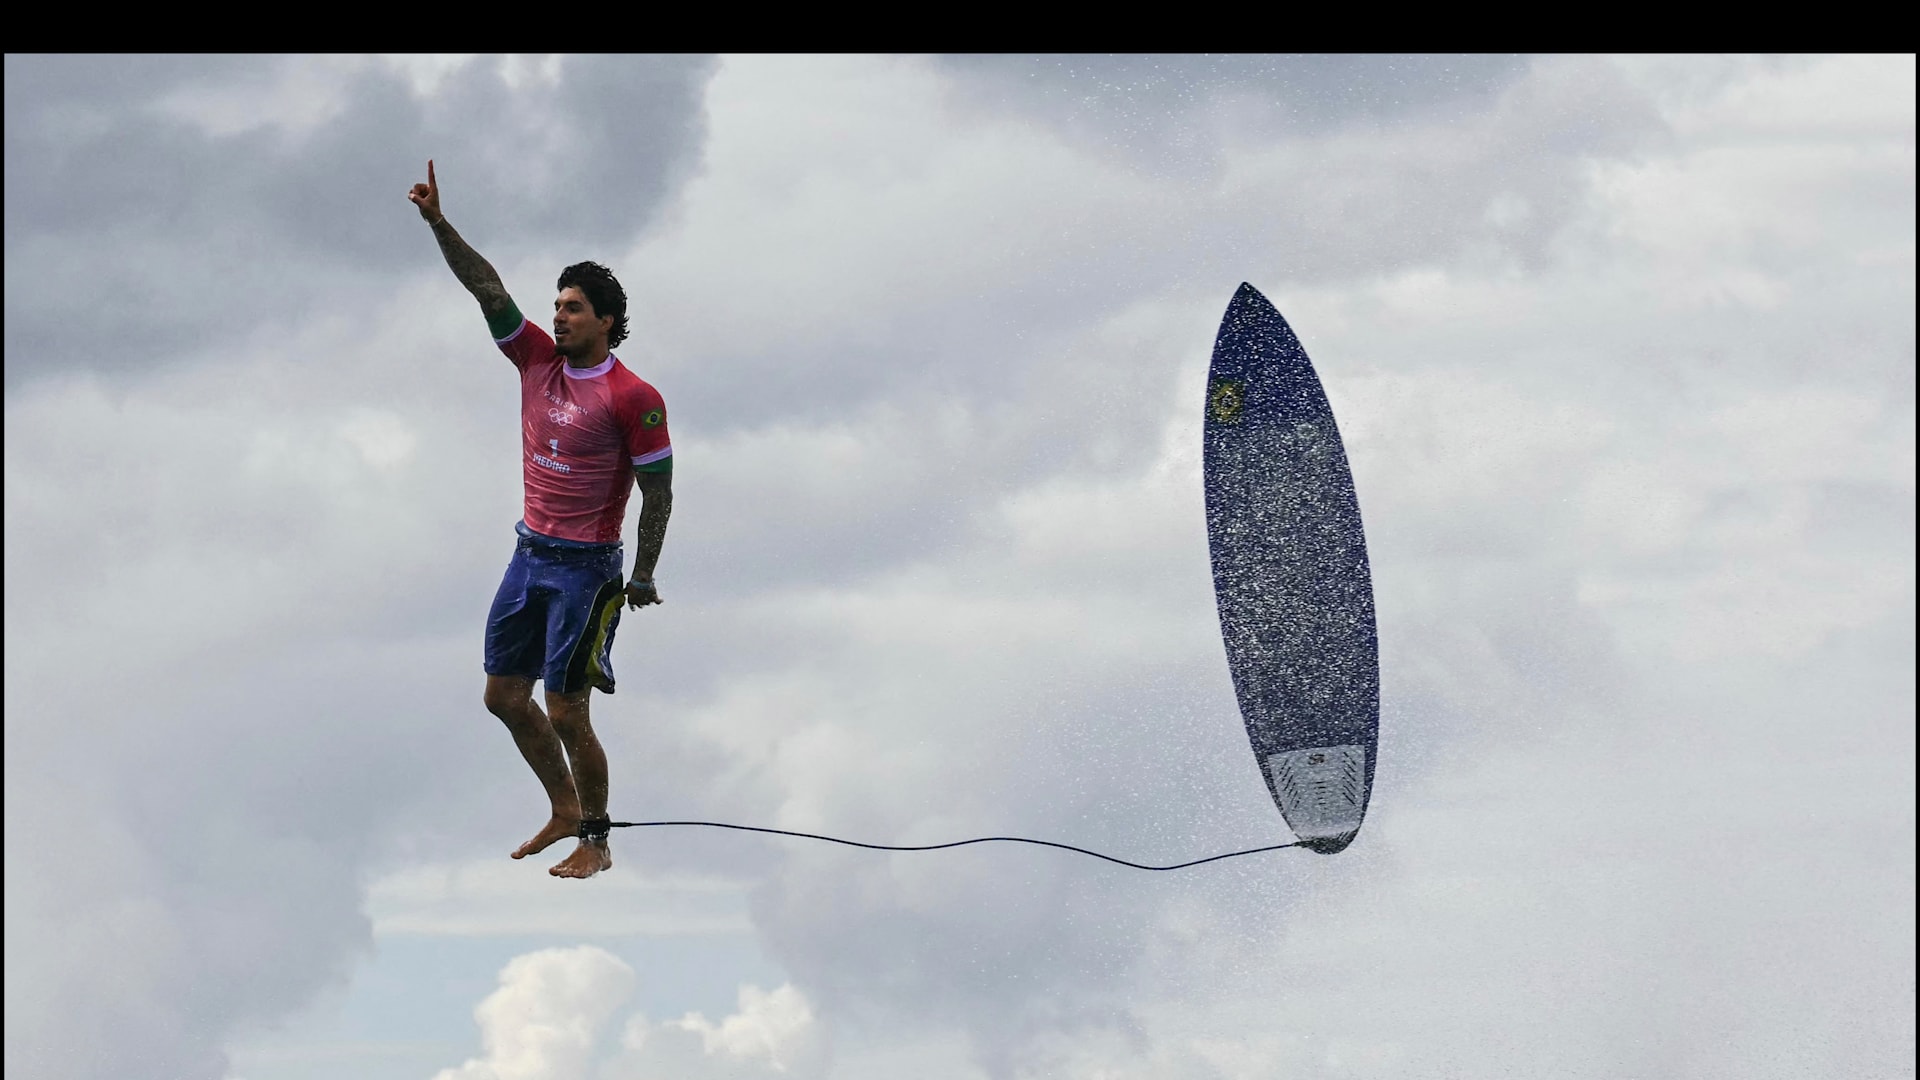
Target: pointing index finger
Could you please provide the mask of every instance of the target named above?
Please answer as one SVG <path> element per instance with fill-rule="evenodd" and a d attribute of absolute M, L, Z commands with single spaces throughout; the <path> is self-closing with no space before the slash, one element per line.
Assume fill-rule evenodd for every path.
<path fill-rule="evenodd" d="M 435 180 L 433 160 L 429 158 L 428 167 L 428 186 L 432 188 L 438 187 Z"/>

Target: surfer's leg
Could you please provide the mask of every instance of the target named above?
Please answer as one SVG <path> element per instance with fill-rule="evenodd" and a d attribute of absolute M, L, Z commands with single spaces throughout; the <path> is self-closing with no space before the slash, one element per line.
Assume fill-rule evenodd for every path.
<path fill-rule="evenodd" d="M 575 789 L 578 793 L 581 818 L 592 820 L 606 817 L 609 782 L 606 755 L 591 726 L 589 696 L 591 691 L 584 688 L 569 694 L 549 692 L 546 696 L 548 711 L 559 742 L 565 747 Z M 587 877 L 612 866 L 609 844 L 603 839 L 582 840 L 570 856 L 550 869 L 550 873 L 563 877 Z"/>
<path fill-rule="evenodd" d="M 619 553 L 612 551 L 567 556 L 556 562 L 549 577 L 555 591 L 546 608 L 546 657 L 543 671 L 547 710 L 558 738 L 565 748 L 582 816 L 586 820 L 605 819 L 608 793 L 607 760 L 589 721 L 589 695 L 593 689 L 613 693 L 614 683 L 608 655 L 622 600 Z M 612 865 L 605 836 L 595 840 L 582 840 L 574 852 L 549 872 L 562 877 L 588 877 Z"/>
<path fill-rule="evenodd" d="M 546 826 L 511 854 L 515 860 L 543 850 L 554 842 L 577 833 L 582 814 L 580 800 L 559 737 L 553 724 L 532 699 L 532 677 L 489 675 L 484 700 L 489 711 L 503 722 L 548 795 L 552 814 Z"/>
<path fill-rule="evenodd" d="M 577 830 L 580 814 L 579 801 L 559 738 L 547 716 L 532 699 L 532 684 L 542 675 L 547 651 L 546 633 L 551 590 L 540 583 L 542 560 L 525 539 L 517 545 L 490 610 L 485 637 L 484 666 L 487 676 L 485 707 L 506 725 L 522 755 L 540 781 L 550 801 L 551 819 L 536 835 L 511 854 L 517 859 L 539 851 Z"/>

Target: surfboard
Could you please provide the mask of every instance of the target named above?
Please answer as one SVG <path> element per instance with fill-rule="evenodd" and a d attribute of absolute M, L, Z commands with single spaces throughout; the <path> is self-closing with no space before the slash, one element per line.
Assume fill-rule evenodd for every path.
<path fill-rule="evenodd" d="M 1378 643 L 1370 570 L 1355 487 L 1330 404 L 1299 338 L 1274 306 L 1253 285 L 1242 283 L 1225 311 L 1212 353 L 1205 403 L 1203 466 L 1208 534 L 1217 606 L 1230 674 L 1253 752 L 1277 808 L 1304 846 L 1327 855 L 1345 849 L 1357 834 L 1369 804 L 1378 746 Z"/>

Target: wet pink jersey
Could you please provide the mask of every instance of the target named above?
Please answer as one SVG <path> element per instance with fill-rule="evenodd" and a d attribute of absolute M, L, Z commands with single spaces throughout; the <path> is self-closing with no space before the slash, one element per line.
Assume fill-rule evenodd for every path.
<path fill-rule="evenodd" d="M 599 543 L 619 541 L 628 497 L 635 484 L 633 470 L 667 472 L 671 467 L 671 449 L 663 399 L 654 387 L 632 373 L 613 355 L 595 368 L 572 369 L 556 351 L 550 334 L 524 318 L 518 330 L 495 342 L 520 371 L 522 385 L 524 522 L 537 533 L 568 540 Z"/>

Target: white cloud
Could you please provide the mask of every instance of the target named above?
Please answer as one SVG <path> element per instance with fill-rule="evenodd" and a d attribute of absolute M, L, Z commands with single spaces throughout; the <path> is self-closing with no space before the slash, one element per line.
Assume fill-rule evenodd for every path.
<path fill-rule="evenodd" d="M 542 950 L 515 958 L 501 971 L 499 988 L 476 1007 L 474 1015 L 480 1027 L 484 1056 L 436 1073 L 435 1080 L 576 1080 L 588 1074 L 603 1026 L 631 994 L 635 976 L 630 967 L 609 953 L 591 946 Z"/>
<path fill-rule="evenodd" d="M 1097 168 L 1044 134 L 1005 119 L 948 108 L 941 79 L 921 62 L 909 58 L 741 56 L 729 58 L 716 76 L 707 102 L 718 117 L 701 176 L 691 183 L 670 226 L 636 252 L 636 295 L 644 296 L 650 337 L 670 356 L 727 356 L 737 385 L 770 374 L 759 367 L 784 363 L 796 345 L 823 337 L 859 343 L 859 352 L 809 353 L 808 376 L 839 384 L 891 379 L 898 369 L 923 370 L 947 352 L 940 340 L 973 329 L 947 321 L 955 300 L 983 299 L 1075 271 L 1076 259 L 1099 244 L 1098 230 L 1115 219 L 1150 222 L 1159 216 L 1155 190 L 1120 173 Z M 878 349 L 889 354 L 891 371 L 847 364 Z M 920 318 L 922 341 L 900 333 Z M 974 307 L 969 319 L 993 318 L 993 311 Z"/>
<path fill-rule="evenodd" d="M 799 1080 L 827 1075 L 828 1045 L 806 996 L 790 984 L 767 991 L 753 985 L 743 985 L 738 992 L 738 1011 L 714 1022 L 698 1012 L 653 1024 L 643 1016 L 635 1016 L 626 1024 L 621 1037 L 622 1052 L 601 1067 L 601 1080 L 750 1080 L 784 1078 Z"/>
<path fill-rule="evenodd" d="M 434 1080 L 580 1080 L 591 1075 L 607 1080 L 801 1080 L 823 1076 L 830 1061 L 827 1039 L 806 996 L 790 984 L 769 991 L 748 983 L 738 987 L 738 1011 L 714 1021 L 696 1011 L 657 1023 L 638 1013 L 628 1018 L 614 1040 L 608 1023 L 632 995 L 638 976 L 629 965 L 599 947 L 584 946 L 543 949 L 513 958 L 499 974 L 499 987 L 474 1009 L 484 1053 L 456 1067 L 440 1070 Z"/>

